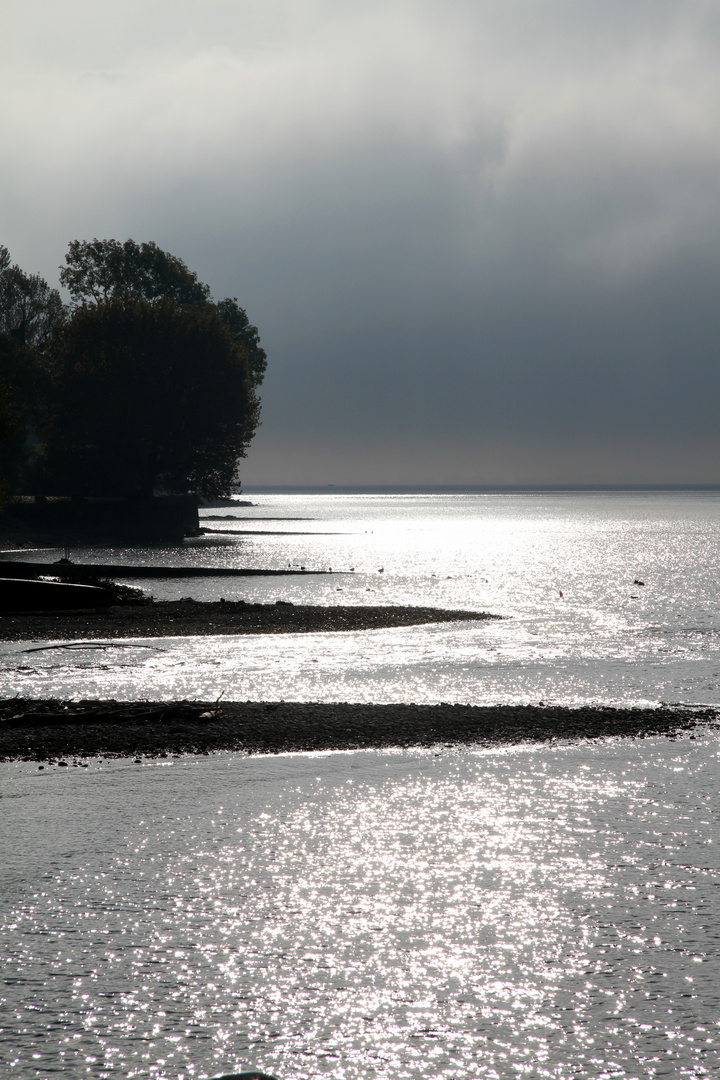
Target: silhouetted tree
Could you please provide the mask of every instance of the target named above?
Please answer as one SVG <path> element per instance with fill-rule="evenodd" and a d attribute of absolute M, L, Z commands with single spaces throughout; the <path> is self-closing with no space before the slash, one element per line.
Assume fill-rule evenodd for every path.
<path fill-rule="evenodd" d="M 96 240 L 90 241 L 71 241 L 59 279 L 70 293 L 74 307 L 122 296 L 129 296 L 151 302 L 166 298 L 178 304 L 203 303 L 210 299 L 209 287 L 201 283 L 181 259 L 163 251 L 153 242 L 139 244 L 134 241 Z"/>
<path fill-rule="evenodd" d="M 17 264 L 11 265 L 8 249 L 0 244 L 0 333 L 8 336 L 22 345 L 42 346 L 55 322 L 64 316 L 64 307 L 58 291 L 51 288 L 40 275 L 26 275 Z"/>
<path fill-rule="evenodd" d="M 247 353 L 250 377 L 253 385 L 257 387 L 262 383 L 267 364 L 267 359 L 265 351 L 260 345 L 260 340 L 257 328 L 250 323 L 245 309 L 239 306 L 237 298 L 226 298 L 215 303 L 215 309 L 235 340 L 243 345 Z"/>
<path fill-rule="evenodd" d="M 41 350 L 54 324 L 64 316 L 65 310 L 58 291 L 52 288 L 38 275 L 28 275 L 12 262 L 7 248 L 0 244 L 0 483 L 5 493 L 20 493 L 31 480 L 36 461 L 38 444 L 37 433 L 47 398 L 41 359 Z"/>
<path fill-rule="evenodd" d="M 210 497 L 226 496 L 236 480 L 237 465 L 256 429 L 259 409 L 244 347 L 232 336 L 213 304 L 183 303 L 163 297 L 140 298 L 135 290 L 110 288 L 100 297 L 77 308 L 66 322 L 56 326 L 46 347 L 45 358 L 52 391 L 52 404 L 44 426 L 46 468 L 53 489 L 67 493 L 149 496 L 155 490 L 180 493 L 191 491 Z"/>
<path fill-rule="evenodd" d="M 266 353 L 261 347 L 257 328 L 251 324 L 244 309 L 240 307 L 236 298 L 226 298 L 216 303 L 212 299 L 209 287 L 200 281 L 181 259 L 164 251 L 153 242 L 139 244 L 132 240 L 122 242 L 112 239 L 90 241 L 71 241 L 60 275 L 61 282 L 69 291 L 74 305 L 79 306 L 123 296 L 154 303 L 165 297 L 179 305 L 198 304 L 213 307 L 227 327 L 235 341 L 243 345 L 247 355 L 250 379 L 255 387 L 261 384 L 266 367 Z"/>
<path fill-rule="evenodd" d="M 0 335 L 0 483 L 6 492 L 14 494 L 26 493 L 34 489 L 38 475 L 38 433 L 47 400 L 47 387 L 38 350 L 21 344 L 7 335 Z"/>
<path fill-rule="evenodd" d="M 19 452 L 17 442 L 15 438 L 17 431 L 17 419 L 10 402 L 10 391 L 5 383 L 0 382 L 0 510 L 4 509 L 9 499 L 17 490 L 17 477 L 25 461 L 24 453 Z"/>

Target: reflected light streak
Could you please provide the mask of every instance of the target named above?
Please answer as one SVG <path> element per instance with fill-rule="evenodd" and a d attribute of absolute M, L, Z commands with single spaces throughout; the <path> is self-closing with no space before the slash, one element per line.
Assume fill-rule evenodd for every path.
<path fill-rule="evenodd" d="M 651 1077 L 672 1063 L 675 1076 L 703 1076 L 720 1067 L 714 1002 L 720 964 L 714 835 L 717 818 L 718 737 L 661 740 L 486 752 L 375 753 L 253 759 L 230 755 L 135 769 L 120 764 L 86 773 L 73 784 L 17 766 L 7 826 L 23 844 L 23 863 L 6 860 L 3 917 L 15 980 L 7 992 L 15 1032 L 10 1049 L 24 1063 L 39 1053 L 37 1069 L 64 1069 L 74 1076 L 195 1077 L 256 1065 L 285 1080 L 322 1076 L 426 1078 L 429 1070 L 446 1080 L 517 1075 Z M 95 831 L 78 837 L 76 825 L 93 806 Z M 15 1065 L 11 1076 L 39 1075 Z M 33 823 L 54 821 L 47 835 Z"/>

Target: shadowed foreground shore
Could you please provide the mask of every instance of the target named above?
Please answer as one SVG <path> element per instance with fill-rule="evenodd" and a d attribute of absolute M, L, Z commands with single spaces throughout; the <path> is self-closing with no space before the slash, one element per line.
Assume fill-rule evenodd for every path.
<path fill-rule="evenodd" d="M 261 753 L 471 744 L 487 746 L 569 739 L 593 739 L 612 736 L 676 735 L 717 728 L 719 713 L 717 709 L 661 708 L 640 709 L 513 706 L 325 704 L 286 702 L 207 703 L 187 702 L 138 702 L 92 701 L 70 702 L 13 699 L 0 702 L 0 760 L 20 759 L 53 762 L 67 758 L 164 756 L 170 753 L 206 754 L 219 749 Z"/>
<path fill-rule="evenodd" d="M 105 608 L 76 611 L 36 612 L 5 612 L 0 615 L 0 641 L 76 640 L 80 639 L 255 634 L 354 631 L 456 621 L 473 621 L 499 618 L 488 613 L 421 607 L 387 606 L 343 606 L 297 605 L 283 601 L 267 604 L 232 601 L 202 602 L 185 599 L 174 601 L 150 601 L 143 603 L 124 603 Z"/>

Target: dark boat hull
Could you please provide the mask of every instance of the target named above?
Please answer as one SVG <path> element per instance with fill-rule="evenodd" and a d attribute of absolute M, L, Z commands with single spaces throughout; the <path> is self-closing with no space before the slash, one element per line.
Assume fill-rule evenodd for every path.
<path fill-rule="evenodd" d="M 64 610 L 105 607 L 111 605 L 113 601 L 112 595 L 108 590 L 93 586 L 22 579 L 0 578 L 0 611 L 33 611 Z"/>

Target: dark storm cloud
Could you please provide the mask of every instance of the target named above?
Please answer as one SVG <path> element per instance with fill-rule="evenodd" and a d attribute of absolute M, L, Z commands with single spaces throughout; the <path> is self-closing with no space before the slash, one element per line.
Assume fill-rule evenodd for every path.
<path fill-rule="evenodd" d="M 244 472 L 249 482 L 429 482 L 720 481 L 717 422 L 720 259 L 718 11 L 714 3 L 504 0 L 439 3 L 204 0 L 63 4 L 9 2 L 4 13 L 6 109 L 3 125 L 3 239 L 20 262 L 53 278 L 69 238 L 100 236 L 149 238 L 181 256 L 220 294 L 238 295 L 259 327 L 271 360 L 264 390 L 264 422 Z"/>

